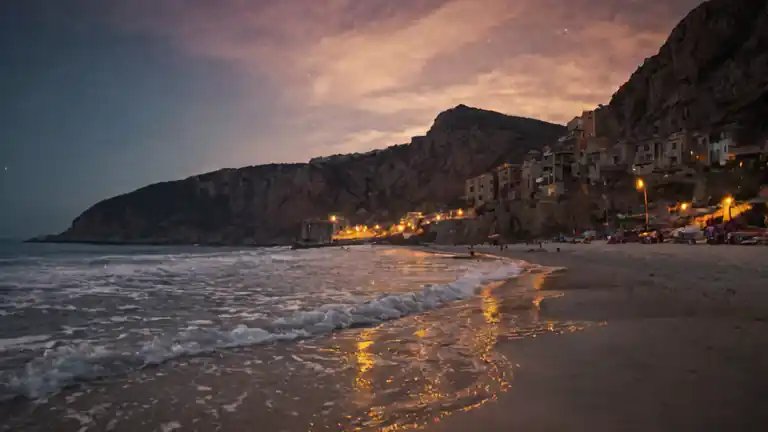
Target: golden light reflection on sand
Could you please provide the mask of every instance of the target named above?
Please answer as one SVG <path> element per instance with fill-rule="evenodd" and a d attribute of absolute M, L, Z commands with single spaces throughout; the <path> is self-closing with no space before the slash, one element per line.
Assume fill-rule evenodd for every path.
<path fill-rule="evenodd" d="M 501 338 L 507 340 L 534 337 L 541 334 L 562 333 L 581 330 L 581 325 L 539 319 L 542 300 L 561 294 L 544 291 L 545 282 L 550 273 L 529 273 L 527 280 L 514 283 L 500 282 L 487 285 L 479 291 L 478 296 L 465 303 L 360 331 L 357 335 L 352 356 L 355 367 L 355 382 L 349 399 L 362 410 L 347 430 L 370 430 L 393 431 L 418 429 L 430 423 L 436 423 L 456 412 L 470 411 L 498 398 L 499 394 L 511 388 L 512 363 L 495 348 Z"/>
<path fill-rule="evenodd" d="M 373 329 L 366 329 L 361 332 L 357 343 L 355 353 L 357 369 L 355 384 L 356 389 L 370 389 L 371 385 L 371 381 L 366 378 L 366 373 L 374 367 L 374 359 L 369 350 L 374 343 L 373 339 L 375 336 L 375 328 Z"/>

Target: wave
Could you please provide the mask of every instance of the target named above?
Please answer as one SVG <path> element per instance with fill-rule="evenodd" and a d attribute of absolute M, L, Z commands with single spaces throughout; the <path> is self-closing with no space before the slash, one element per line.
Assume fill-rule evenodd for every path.
<path fill-rule="evenodd" d="M 522 270 L 518 264 L 508 261 L 496 260 L 490 263 L 481 263 L 450 284 L 426 285 L 418 292 L 381 295 L 374 299 L 355 304 L 328 304 L 310 311 L 299 311 L 290 317 L 278 319 L 263 327 L 250 327 L 241 325 L 233 329 L 189 328 L 177 334 L 157 338 L 130 351 L 119 352 L 104 346 L 97 346 L 85 342 L 75 345 L 53 346 L 38 357 L 27 363 L 23 370 L 0 372 L 0 401 L 21 397 L 29 399 L 45 398 L 67 387 L 91 380 L 122 374 L 166 362 L 176 358 L 209 353 L 217 350 L 300 339 L 353 327 L 374 325 L 437 308 L 448 303 L 472 297 L 484 285 L 518 276 Z"/>

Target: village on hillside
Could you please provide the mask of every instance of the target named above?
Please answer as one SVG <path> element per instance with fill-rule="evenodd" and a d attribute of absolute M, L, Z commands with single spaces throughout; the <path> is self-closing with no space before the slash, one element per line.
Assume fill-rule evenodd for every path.
<path fill-rule="evenodd" d="M 466 180 L 463 198 L 466 208 L 444 210 L 426 214 L 416 211 L 404 214 L 396 224 L 351 225 L 343 215 L 330 215 L 328 220 L 307 220 L 302 225 L 300 247 L 334 244 L 347 244 L 377 240 L 402 241 L 412 238 L 451 244 L 500 243 L 551 237 L 562 239 L 612 236 L 614 242 L 631 238 L 656 242 L 666 234 L 685 241 L 708 240 L 712 242 L 767 242 L 766 223 L 768 156 L 768 138 L 744 139 L 747 135 L 736 123 L 708 131 L 681 130 L 666 136 L 613 140 L 600 135 L 601 126 L 595 111 L 585 111 L 567 123 L 567 133 L 554 142 L 544 145 L 542 151 L 532 150 L 521 160 L 507 162 Z"/>

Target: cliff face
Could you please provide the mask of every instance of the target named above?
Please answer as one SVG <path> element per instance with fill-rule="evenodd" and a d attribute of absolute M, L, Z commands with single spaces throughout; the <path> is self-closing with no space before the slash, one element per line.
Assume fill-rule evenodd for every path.
<path fill-rule="evenodd" d="M 177 181 L 156 184 L 97 203 L 76 219 L 66 232 L 46 239 L 52 241 L 181 244 L 285 244 L 297 236 L 301 220 L 311 217 L 324 217 L 333 212 L 353 217 L 356 222 L 393 220 L 404 212 L 446 204 L 456 204 L 463 191 L 465 180 L 507 160 L 521 158 L 528 150 L 549 144 L 564 132 L 564 127 L 536 120 L 513 117 L 460 105 L 439 115 L 426 136 L 414 138 L 411 143 L 365 154 L 341 155 L 315 159 L 306 164 L 265 165 L 238 169 L 226 169 Z"/>
<path fill-rule="evenodd" d="M 706 130 L 710 127 L 734 122 L 738 122 L 752 129 L 768 129 L 764 118 L 768 112 L 768 2 L 761 0 L 709 0 L 693 10 L 673 31 L 657 55 L 649 58 L 615 94 L 609 104 L 598 115 L 607 122 L 607 129 L 611 135 L 640 136 L 656 133 L 666 134 L 685 128 Z"/>

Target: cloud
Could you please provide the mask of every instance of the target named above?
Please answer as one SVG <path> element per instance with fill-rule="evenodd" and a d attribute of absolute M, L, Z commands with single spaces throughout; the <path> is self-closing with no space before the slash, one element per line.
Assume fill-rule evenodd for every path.
<path fill-rule="evenodd" d="M 604 103 L 646 57 L 655 54 L 676 22 L 701 0 L 681 0 L 654 2 L 627 0 L 412 0 L 403 3 L 386 0 L 296 0 L 262 1 L 222 0 L 216 2 L 169 0 L 163 2 L 135 1 L 117 11 L 124 29 L 163 35 L 191 54 L 225 61 L 252 77 L 252 90 L 256 95 L 264 85 L 279 87 L 282 101 L 299 122 L 308 118 L 325 132 L 309 131 L 305 136 L 306 143 L 331 148 L 357 149 L 408 141 L 405 134 L 421 134 L 414 128 L 428 125 L 438 112 L 461 103 L 562 123 L 599 103 Z"/>
<path fill-rule="evenodd" d="M 505 22 L 516 13 L 503 2 L 486 2 L 484 7 L 479 7 L 476 0 L 457 0 L 448 3 L 424 16 L 410 21 L 402 21 L 399 17 L 372 24 L 362 31 L 354 30 L 322 39 L 315 45 L 300 53 L 296 65 L 299 69 L 307 70 L 311 79 L 311 99 L 314 104 L 332 103 L 336 104 L 354 102 L 359 98 L 416 84 L 423 78 L 422 71 L 428 63 L 441 56 L 455 54 L 475 42 L 485 39 L 492 30 Z"/>

